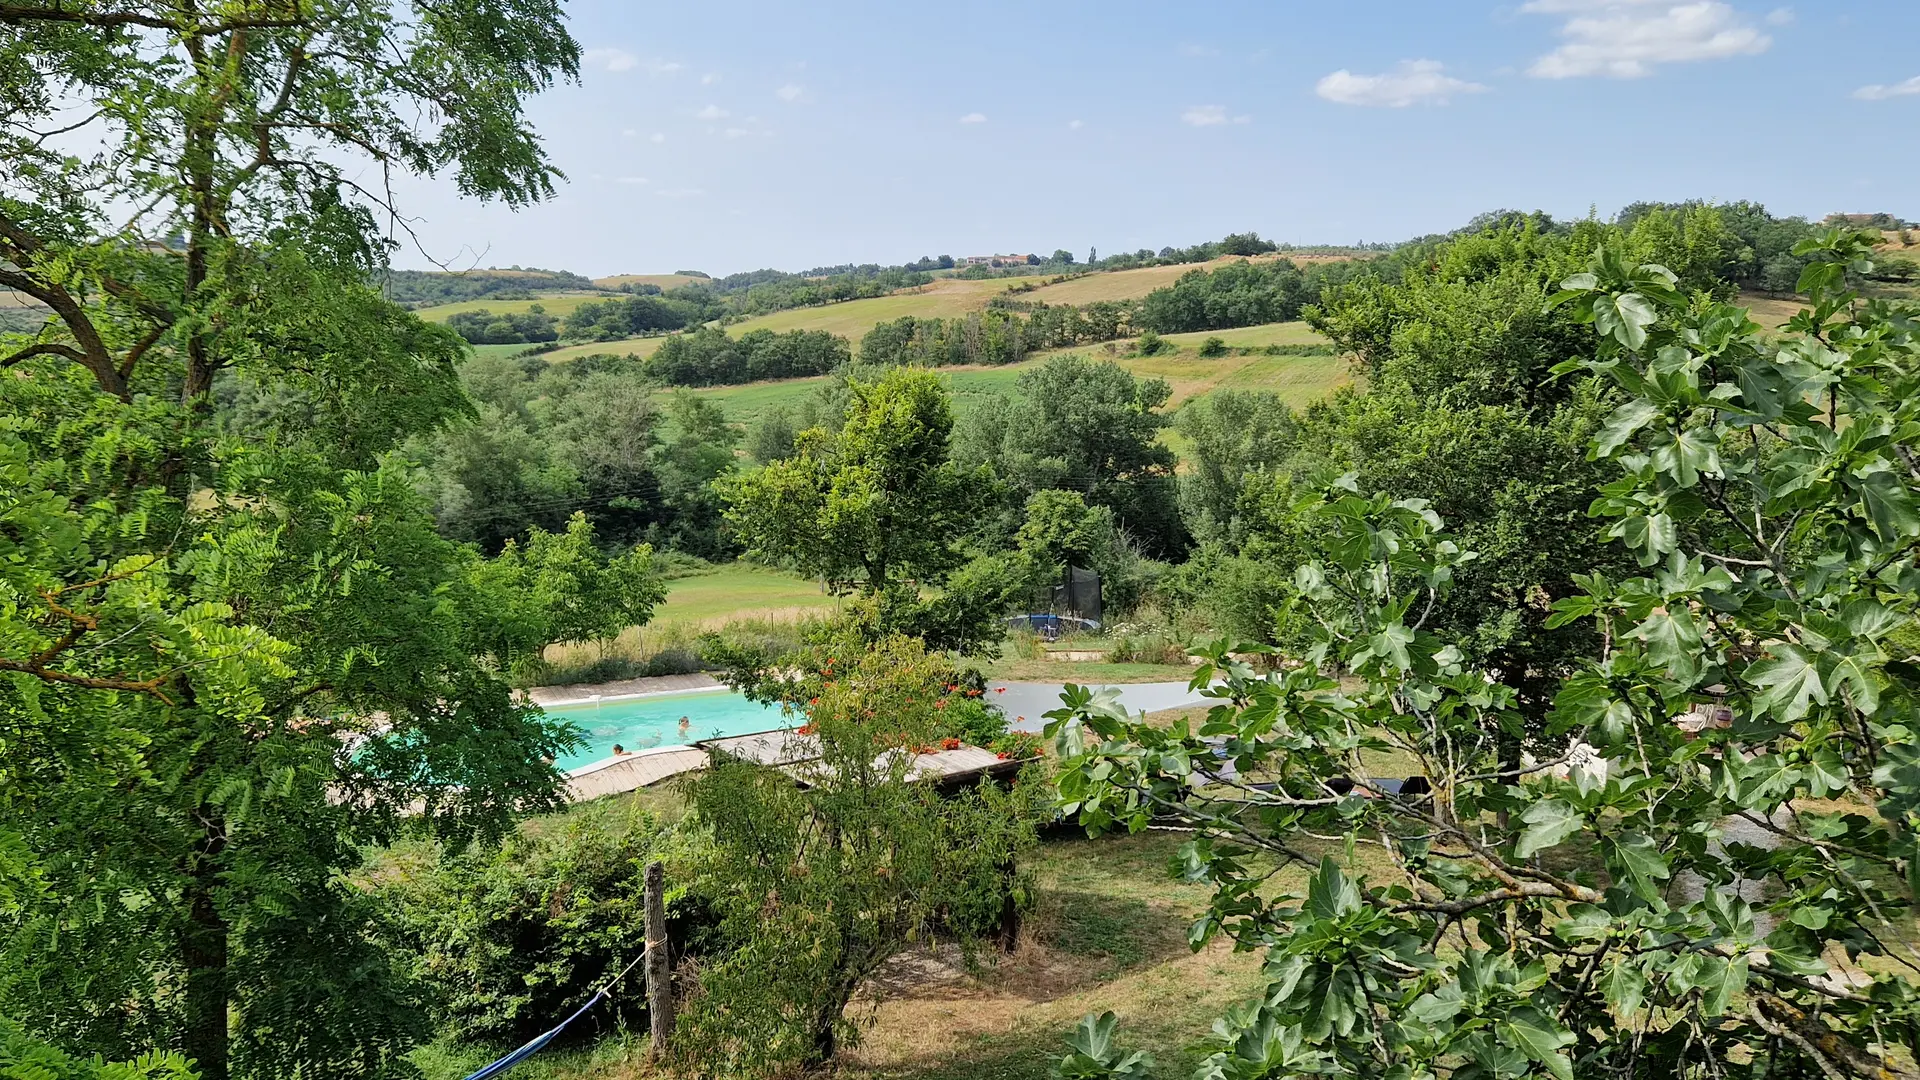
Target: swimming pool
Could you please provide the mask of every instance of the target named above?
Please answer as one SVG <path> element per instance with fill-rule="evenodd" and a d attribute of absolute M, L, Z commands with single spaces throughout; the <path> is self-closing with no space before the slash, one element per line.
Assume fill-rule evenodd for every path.
<path fill-rule="evenodd" d="M 545 708 L 549 715 L 570 722 L 582 732 L 584 743 L 572 754 L 558 759 L 557 766 L 568 771 L 610 757 L 615 743 L 630 751 L 789 726 L 790 721 L 778 707 L 761 705 L 728 690 L 681 694 L 660 694 L 599 702 L 583 702 Z M 684 733 L 678 724 L 683 717 L 689 721 Z"/>

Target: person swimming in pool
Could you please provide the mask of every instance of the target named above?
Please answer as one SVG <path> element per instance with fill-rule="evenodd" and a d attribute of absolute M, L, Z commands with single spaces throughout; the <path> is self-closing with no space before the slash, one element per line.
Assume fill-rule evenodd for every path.
<path fill-rule="evenodd" d="M 678 726 L 678 730 L 680 735 L 684 736 L 688 734 L 691 726 L 689 717 L 684 715 L 679 719 Z"/>
<path fill-rule="evenodd" d="M 616 743 L 612 748 L 612 752 L 613 756 L 626 756 L 629 752 L 620 744 Z"/>

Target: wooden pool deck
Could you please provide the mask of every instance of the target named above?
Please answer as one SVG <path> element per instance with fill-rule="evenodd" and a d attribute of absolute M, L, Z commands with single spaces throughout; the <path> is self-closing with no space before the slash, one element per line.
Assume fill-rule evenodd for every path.
<path fill-rule="evenodd" d="M 780 769 L 806 785 L 808 766 L 822 756 L 818 738 L 789 729 L 774 729 L 737 736 L 702 741 L 693 745 L 652 748 L 595 763 L 570 773 L 568 784 L 569 802 L 581 802 L 647 787 L 707 767 L 713 755 L 718 754 Z M 984 779 L 1000 779 L 1014 774 L 1026 763 L 1024 759 L 1005 759 L 981 747 L 964 745 L 959 748 L 915 755 L 907 770 L 908 782 L 930 784 L 942 791 L 971 786 Z"/>

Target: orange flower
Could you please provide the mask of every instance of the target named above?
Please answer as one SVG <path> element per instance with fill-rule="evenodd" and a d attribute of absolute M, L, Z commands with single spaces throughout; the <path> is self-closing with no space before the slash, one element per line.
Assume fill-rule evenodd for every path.
<path fill-rule="evenodd" d="M 809 706 L 817 706 L 819 702 L 819 697 L 814 697 L 809 699 Z"/>
<path fill-rule="evenodd" d="M 944 709 L 948 704 L 946 700 L 941 700 L 935 703 L 935 709 Z"/>

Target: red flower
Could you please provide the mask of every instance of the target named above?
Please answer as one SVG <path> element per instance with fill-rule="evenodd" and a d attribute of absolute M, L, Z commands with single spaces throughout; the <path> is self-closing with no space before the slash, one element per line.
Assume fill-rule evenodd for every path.
<path fill-rule="evenodd" d="M 995 688 L 995 692 L 1001 694 L 1005 694 L 1007 687 L 998 687 L 1000 688 Z"/>
<path fill-rule="evenodd" d="M 1002 760 L 1009 760 L 1011 755 L 1007 752 L 1003 751 L 996 754 L 997 759 Z"/>
<path fill-rule="evenodd" d="M 942 740 L 940 749 L 949 751 L 960 749 L 963 744 L 960 739 L 953 737 L 949 737 Z"/>
<path fill-rule="evenodd" d="M 947 700 L 941 700 L 936 702 L 934 707 L 937 709 L 944 709 L 947 705 Z"/>
<path fill-rule="evenodd" d="M 819 702 L 819 697 L 814 697 L 809 699 L 809 705 L 813 706 L 817 706 Z"/>

